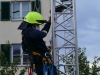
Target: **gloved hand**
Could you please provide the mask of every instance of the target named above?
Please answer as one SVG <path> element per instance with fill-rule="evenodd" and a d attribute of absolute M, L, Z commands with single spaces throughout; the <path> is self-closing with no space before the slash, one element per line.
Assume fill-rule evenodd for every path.
<path fill-rule="evenodd" d="M 48 46 L 47 48 L 50 53 L 51 51 L 51 46 Z"/>
<path fill-rule="evenodd" d="M 51 58 L 51 54 L 48 52 L 46 52 L 45 55 L 45 57 L 50 58 Z"/>
<path fill-rule="evenodd" d="M 51 23 L 51 16 L 50 16 L 48 21 L 46 21 Z"/>
<path fill-rule="evenodd" d="M 52 57 L 50 53 L 48 51 L 47 53 L 46 51 L 45 56 L 47 59 L 49 64 L 52 64 Z"/>

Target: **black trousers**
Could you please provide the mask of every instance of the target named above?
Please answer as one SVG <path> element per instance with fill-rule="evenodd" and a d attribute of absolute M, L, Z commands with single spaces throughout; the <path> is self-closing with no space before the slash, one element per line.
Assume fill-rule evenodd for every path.
<path fill-rule="evenodd" d="M 42 57 L 38 56 L 34 56 L 35 68 L 35 72 L 36 70 L 37 75 L 43 75 L 43 66 Z M 54 75 L 58 75 L 56 69 L 56 68 L 53 64 Z M 49 75 L 49 74 L 48 73 L 48 75 Z"/>

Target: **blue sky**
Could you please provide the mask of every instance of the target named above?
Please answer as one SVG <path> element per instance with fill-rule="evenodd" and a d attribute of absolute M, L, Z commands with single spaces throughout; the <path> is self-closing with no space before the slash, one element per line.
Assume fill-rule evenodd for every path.
<path fill-rule="evenodd" d="M 88 58 L 88 60 L 92 62 L 94 58 L 94 56 L 100 56 L 100 7 L 99 9 L 100 5 L 100 0 L 76 0 L 76 10 L 77 26 L 78 42 L 78 46 L 84 48 L 82 47 L 86 47 L 86 54 Z"/>

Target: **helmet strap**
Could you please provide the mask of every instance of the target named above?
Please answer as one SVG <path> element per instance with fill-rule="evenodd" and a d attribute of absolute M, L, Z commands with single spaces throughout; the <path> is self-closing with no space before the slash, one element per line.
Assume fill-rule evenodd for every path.
<path fill-rule="evenodd" d="M 32 25 L 33 28 L 36 28 L 36 25 Z"/>

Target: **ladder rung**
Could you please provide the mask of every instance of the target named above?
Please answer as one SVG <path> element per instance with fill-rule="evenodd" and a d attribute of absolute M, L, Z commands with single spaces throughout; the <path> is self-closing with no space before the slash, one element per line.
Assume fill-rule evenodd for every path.
<path fill-rule="evenodd" d="M 68 46 L 64 47 L 55 47 L 55 49 L 64 48 L 75 48 L 75 46 Z"/>
<path fill-rule="evenodd" d="M 75 64 L 59 64 L 56 66 L 75 66 Z"/>
<path fill-rule="evenodd" d="M 54 30 L 57 31 L 74 31 L 74 29 L 67 29 L 65 30 Z"/>
<path fill-rule="evenodd" d="M 71 12 L 67 13 L 69 12 L 56 12 L 55 15 L 58 14 L 66 14 L 64 15 L 69 14 L 74 14 Z"/>
<path fill-rule="evenodd" d="M 71 0 L 59 0 L 62 2 L 69 1 L 73 1 Z"/>

